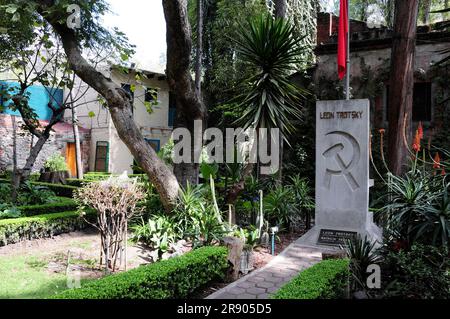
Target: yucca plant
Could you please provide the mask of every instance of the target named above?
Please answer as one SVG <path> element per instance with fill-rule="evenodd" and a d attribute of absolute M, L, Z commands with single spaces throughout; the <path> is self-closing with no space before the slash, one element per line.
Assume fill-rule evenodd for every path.
<path fill-rule="evenodd" d="M 206 209 L 205 205 L 206 205 L 204 198 L 204 189 L 199 185 L 194 186 L 188 183 L 184 189 L 180 190 L 179 196 L 175 211 L 176 216 L 175 219 L 177 220 L 178 226 L 183 233 L 194 233 L 193 229 L 197 228 L 202 214 Z"/>
<path fill-rule="evenodd" d="M 271 225 L 277 225 L 282 226 L 289 229 L 292 224 L 296 222 L 299 216 L 298 212 L 294 208 L 294 202 L 293 204 L 294 195 L 291 188 L 281 186 L 273 189 L 264 199 L 264 207 L 266 214 L 267 218 Z"/>
<path fill-rule="evenodd" d="M 302 179 L 299 175 L 295 175 L 290 177 L 291 186 L 290 186 L 293 192 L 294 196 L 294 207 L 298 212 L 300 216 L 304 219 L 306 228 L 309 229 L 311 225 L 311 218 L 314 211 L 314 199 L 310 196 L 311 190 L 307 180 L 303 178 Z"/>
<path fill-rule="evenodd" d="M 290 81 L 289 76 L 295 72 L 303 49 L 300 44 L 301 39 L 295 36 L 294 27 L 290 22 L 284 19 L 274 19 L 269 15 L 264 15 L 249 21 L 248 28 L 242 28 L 243 32 L 234 39 L 237 49 L 238 58 L 253 67 L 255 71 L 253 75 L 244 81 L 246 83 L 240 104 L 246 109 L 238 123 L 245 128 L 251 127 L 258 128 L 279 128 L 284 137 L 294 130 L 293 120 L 300 119 L 301 115 L 299 109 L 305 91 L 297 87 Z"/>

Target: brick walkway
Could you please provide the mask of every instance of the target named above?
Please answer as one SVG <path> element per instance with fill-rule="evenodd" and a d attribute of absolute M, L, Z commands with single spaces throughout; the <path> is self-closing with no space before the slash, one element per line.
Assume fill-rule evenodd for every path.
<path fill-rule="evenodd" d="M 276 291 L 300 272 L 310 267 L 321 260 L 322 256 L 322 251 L 312 248 L 301 246 L 297 243 L 293 243 L 280 254 L 264 267 L 253 272 L 248 275 L 243 277 L 224 288 L 210 295 L 205 299 L 267 299 Z"/>

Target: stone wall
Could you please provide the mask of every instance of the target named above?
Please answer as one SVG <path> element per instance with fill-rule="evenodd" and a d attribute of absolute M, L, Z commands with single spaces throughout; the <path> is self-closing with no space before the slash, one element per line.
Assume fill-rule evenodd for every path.
<path fill-rule="evenodd" d="M 44 146 L 37 159 L 33 168 L 33 172 L 38 172 L 42 169 L 47 158 L 58 153 L 65 157 L 67 143 L 74 143 L 73 132 L 65 126 L 63 129 L 58 128 L 51 132 L 50 138 Z M 11 115 L 0 114 L 0 172 L 12 170 L 13 166 L 13 129 Z M 19 168 L 23 167 L 29 154 L 32 143 L 35 143 L 37 139 L 34 137 L 23 128 L 23 120 L 19 117 L 15 117 L 17 126 L 17 158 Z M 82 142 L 82 158 L 85 171 L 88 170 L 90 143 L 90 132 L 80 132 L 80 138 Z"/>

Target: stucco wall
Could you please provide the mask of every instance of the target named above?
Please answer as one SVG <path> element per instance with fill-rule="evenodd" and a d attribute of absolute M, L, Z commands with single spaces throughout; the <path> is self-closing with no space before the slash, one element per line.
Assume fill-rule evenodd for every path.
<path fill-rule="evenodd" d="M 126 84 L 135 85 L 134 98 L 134 108 L 133 112 L 134 120 L 144 137 L 151 140 L 159 140 L 161 147 L 167 143 L 171 135 L 172 129 L 169 125 L 169 90 L 167 82 L 163 79 L 159 79 L 161 75 L 155 74 L 153 78 L 143 79 L 137 84 L 134 73 L 126 74 L 113 70 L 108 74 L 117 85 Z M 77 108 L 77 114 L 80 125 L 91 130 L 91 151 L 89 159 L 89 171 L 95 171 L 95 167 L 96 145 L 98 141 L 109 143 L 109 172 L 120 174 L 126 171 L 132 173 L 133 157 L 127 146 L 120 139 L 115 128 L 108 110 L 100 105 L 97 100 L 98 96 L 97 92 L 90 88 L 78 104 L 81 104 Z M 158 105 L 152 107 L 153 112 L 149 113 L 145 105 L 145 88 L 157 89 L 158 93 Z M 71 114 L 66 114 L 66 119 L 71 120 Z M 76 85 L 83 87 L 82 82 Z"/>

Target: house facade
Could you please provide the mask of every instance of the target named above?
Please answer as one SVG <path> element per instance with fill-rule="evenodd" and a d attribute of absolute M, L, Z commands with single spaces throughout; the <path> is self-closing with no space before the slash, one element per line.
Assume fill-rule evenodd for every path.
<path fill-rule="evenodd" d="M 80 98 L 75 98 L 76 109 L 81 147 L 81 154 L 84 172 L 104 172 L 120 174 L 125 171 L 129 173 L 133 172 L 134 159 L 125 144 L 121 141 L 115 128 L 108 110 L 95 90 L 80 82 L 78 91 L 85 91 Z M 157 151 L 170 139 L 175 112 L 175 100 L 170 93 L 164 74 L 140 70 L 129 69 L 125 72 L 121 68 L 113 67 L 104 72 L 111 79 L 130 93 L 133 101 L 133 117 L 141 132 L 150 145 Z M 37 140 L 23 128 L 23 121 L 19 113 L 11 110 L 8 106 L 11 101 L 6 101 L 2 98 L 0 112 L 0 172 L 11 171 L 13 166 L 13 145 L 14 137 L 13 122 L 16 122 L 16 135 L 18 167 L 23 167 L 28 156 L 29 151 Z M 71 109 L 64 114 L 64 121 L 54 126 L 49 139 L 43 148 L 33 168 L 33 172 L 37 172 L 42 169 L 47 158 L 54 154 L 59 153 L 65 157 L 71 175 L 76 177 L 76 160 L 74 130 Z M 30 96 L 29 103 L 37 114 L 39 122 L 44 127 L 52 115 L 47 106 L 50 100 L 57 96 L 56 104 L 61 103 L 68 98 L 69 90 L 63 88 L 50 98 L 49 89 L 41 86 L 32 86 L 28 92 Z M 17 85 L 16 81 L 11 81 L 11 75 L 3 74 L 0 78 L 0 85 L 7 86 Z"/>
<path fill-rule="evenodd" d="M 351 64 L 351 76 L 350 83 L 352 98 L 368 98 L 371 103 L 371 117 L 372 129 L 388 128 L 387 116 L 388 112 L 390 63 L 393 32 L 385 27 L 369 28 L 365 22 L 352 20 L 350 28 L 351 32 L 350 54 Z M 415 127 L 422 121 L 429 138 L 441 131 L 445 121 L 443 117 L 448 112 L 449 82 L 449 68 L 436 68 L 435 64 L 446 56 L 440 52 L 450 47 L 450 32 L 440 30 L 438 25 L 418 27 L 414 68 L 414 96 L 412 120 Z M 344 98 L 343 81 L 339 81 L 337 73 L 337 47 L 338 17 L 328 13 L 320 13 L 318 17 L 317 30 L 317 45 L 316 50 L 317 62 L 313 71 L 313 80 L 315 92 L 320 100 Z"/>
<path fill-rule="evenodd" d="M 107 75 L 117 84 L 122 86 L 132 96 L 134 121 L 149 144 L 157 151 L 168 142 L 171 137 L 175 112 L 175 100 L 171 94 L 164 74 L 142 70 L 128 69 L 124 72 L 123 68 L 113 67 L 108 70 Z M 118 174 L 125 172 L 133 172 L 134 159 L 127 147 L 120 139 L 112 121 L 109 111 L 98 99 L 98 93 L 92 89 L 88 90 L 82 101 L 77 102 L 77 115 L 80 126 L 90 131 L 90 150 L 88 164 L 88 170 L 92 172 L 106 172 Z M 72 122 L 71 114 L 67 114 L 65 122 Z M 149 110 L 149 103 L 158 103 Z"/>

